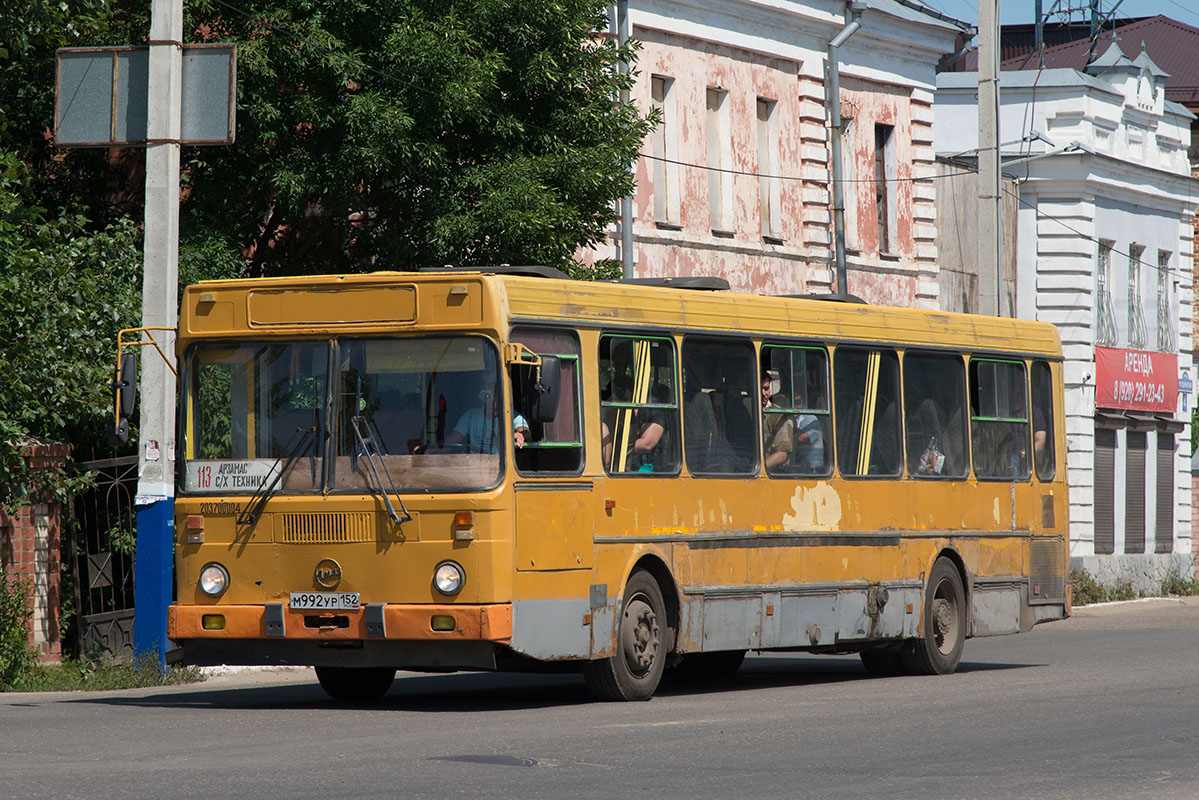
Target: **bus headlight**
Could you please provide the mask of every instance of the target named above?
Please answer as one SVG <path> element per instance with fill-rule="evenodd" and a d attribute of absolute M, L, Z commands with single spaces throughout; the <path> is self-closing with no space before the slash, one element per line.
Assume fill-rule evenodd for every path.
<path fill-rule="evenodd" d="M 456 595 L 462 588 L 465 581 L 465 575 L 461 566 L 452 561 L 445 561 L 437 566 L 434 573 L 434 586 L 441 593 L 447 595 Z"/>
<path fill-rule="evenodd" d="M 218 596 L 226 590 L 229 584 L 229 574 L 223 566 L 217 563 L 210 563 L 201 569 L 199 579 L 199 587 L 204 593 L 214 597 Z"/>

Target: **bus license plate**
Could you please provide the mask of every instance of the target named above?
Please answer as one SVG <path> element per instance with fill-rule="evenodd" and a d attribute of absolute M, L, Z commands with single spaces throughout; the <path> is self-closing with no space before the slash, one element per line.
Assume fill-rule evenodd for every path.
<path fill-rule="evenodd" d="M 289 607 L 298 610 L 358 610 L 360 606 L 360 594 L 356 592 L 291 592 L 289 598 Z"/>

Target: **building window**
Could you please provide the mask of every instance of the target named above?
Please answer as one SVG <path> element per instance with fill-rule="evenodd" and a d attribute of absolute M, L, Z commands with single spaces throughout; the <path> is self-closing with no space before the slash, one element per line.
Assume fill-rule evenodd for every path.
<path fill-rule="evenodd" d="M 1142 284 L 1142 257 L 1145 250 L 1144 246 L 1133 244 L 1129 249 L 1127 317 L 1127 339 L 1128 347 L 1132 349 L 1145 349 L 1148 345 L 1148 338 L 1144 314 Z"/>
<path fill-rule="evenodd" d="M 858 250 L 860 246 L 858 241 L 857 184 L 857 168 L 854 145 L 857 129 L 854 118 L 842 116 L 842 192 L 846 247 L 851 250 Z"/>
<path fill-rule="evenodd" d="M 728 92 L 717 88 L 708 88 L 706 92 L 706 127 L 710 226 L 713 231 L 726 232 L 732 229 L 729 217 L 733 206 L 731 175 L 724 171 L 731 167 L 731 142 L 729 134 L 729 115 Z"/>
<path fill-rule="evenodd" d="M 778 176 L 777 101 L 757 98 L 757 137 L 758 149 L 759 197 L 762 237 L 769 239 L 777 239 L 781 237 L 781 221 L 779 217 L 779 208 L 781 200 L 780 183 Z"/>
<path fill-rule="evenodd" d="M 1096 323 L 1096 346 L 1114 347 L 1118 340 L 1111 293 L 1111 256 L 1114 244 L 1110 241 L 1100 240 L 1098 248 L 1096 271 L 1097 285 Z"/>
<path fill-rule="evenodd" d="M 875 124 L 875 148 L 874 171 L 875 203 L 877 213 L 878 245 L 879 253 L 889 253 L 893 251 L 896 212 L 895 203 L 895 168 L 894 129 L 892 125 Z"/>
<path fill-rule="evenodd" d="M 677 160 L 678 120 L 673 79 L 654 75 L 651 79 L 651 105 L 660 111 L 661 119 L 651 135 L 654 166 L 653 178 L 654 218 L 657 223 L 677 224 L 679 219 L 679 173 Z"/>
<path fill-rule="evenodd" d="M 1174 320 L 1173 284 L 1170 278 L 1170 266 L 1171 252 L 1158 250 L 1157 293 L 1157 351 L 1169 353 L 1176 352 L 1176 342 Z"/>

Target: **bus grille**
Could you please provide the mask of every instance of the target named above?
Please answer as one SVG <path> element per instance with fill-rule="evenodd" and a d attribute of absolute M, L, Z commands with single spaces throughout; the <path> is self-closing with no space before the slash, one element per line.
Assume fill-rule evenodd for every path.
<path fill-rule="evenodd" d="M 1030 583 L 1031 599 L 1062 599 L 1065 595 L 1064 575 L 1065 571 L 1064 558 L 1064 548 L 1059 540 L 1032 540 L 1030 544 Z"/>
<path fill-rule="evenodd" d="M 370 542 L 375 540 L 374 514 L 361 512 L 357 513 L 284 513 L 276 515 L 275 542 L 287 544 L 324 544 Z"/>

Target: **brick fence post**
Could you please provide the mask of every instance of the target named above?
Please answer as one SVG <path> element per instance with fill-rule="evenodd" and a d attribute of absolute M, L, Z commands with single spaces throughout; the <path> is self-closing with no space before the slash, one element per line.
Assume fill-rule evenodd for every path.
<path fill-rule="evenodd" d="M 28 642 L 37 650 L 40 662 L 56 662 L 61 658 L 60 611 L 61 533 L 63 510 L 57 502 L 36 502 L 21 506 L 14 517 L 0 512 L 0 556 L 9 572 L 10 580 L 26 580 L 32 589 L 29 602 L 32 612 L 32 624 Z M 53 444 L 33 444 L 21 452 L 29 469 L 35 472 L 66 465 L 70 452 L 69 446 Z"/>

